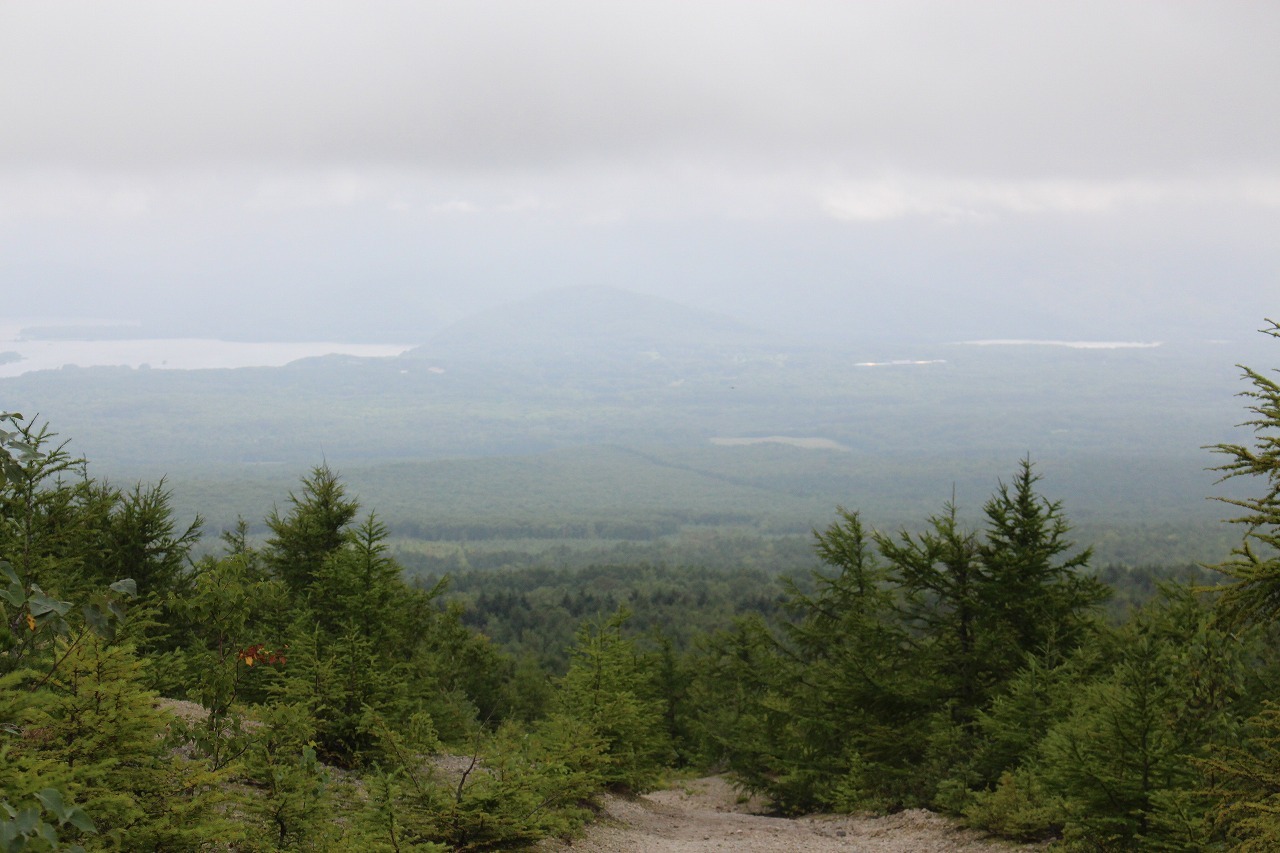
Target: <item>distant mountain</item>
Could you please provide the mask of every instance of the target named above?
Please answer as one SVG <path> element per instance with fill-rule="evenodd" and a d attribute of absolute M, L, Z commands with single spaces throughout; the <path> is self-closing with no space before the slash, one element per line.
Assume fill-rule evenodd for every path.
<path fill-rule="evenodd" d="M 765 346 L 769 339 L 765 333 L 725 316 L 656 297 L 608 287 L 581 286 L 547 291 L 523 301 L 485 311 L 453 324 L 431 337 L 426 344 L 409 353 L 408 357 L 462 356 L 486 361 L 509 358 L 552 360 L 592 357 L 632 357 L 644 353 L 667 357 L 715 349 Z"/>

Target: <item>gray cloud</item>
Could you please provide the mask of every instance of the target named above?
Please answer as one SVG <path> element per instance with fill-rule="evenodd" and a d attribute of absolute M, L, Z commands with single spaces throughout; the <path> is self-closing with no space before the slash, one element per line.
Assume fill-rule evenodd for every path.
<path fill-rule="evenodd" d="M 1280 6 L 1236 3 L 1024 3 L 504 2 L 482 3 L 45 2 L 0 5 L 0 114 L 9 117 L 0 133 L 0 160 L 12 167 L 35 163 L 127 169 L 231 163 L 387 165 L 445 169 L 538 169 L 583 161 L 738 158 L 762 168 L 798 165 L 864 171 L 900 169 L 939 173 L 1122 177 L 1155 171 L 1273 169 L 1280 102 Z"/>
<path fill-rule="evenodd" d="M 181 328 L 237 329 L 252 314 L 254 333 L 395 335 L 539 288 L 576 284 L 617 284 L 795 329 L 823 329 L 835 336 L 897 330 L 968 337 L 1136 336 L 1173 325 L 1249 330 L 1272 306 L 1280 277 L 1280 86 L 1280 5 L 1267 3 L 935 2 L 418 2 L 0 2 L 0 281 L 11 313 L 75 310 Z"/>

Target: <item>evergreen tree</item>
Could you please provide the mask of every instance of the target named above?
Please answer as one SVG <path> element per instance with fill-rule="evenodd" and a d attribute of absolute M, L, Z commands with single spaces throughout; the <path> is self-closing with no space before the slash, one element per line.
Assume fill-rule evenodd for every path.
<path fill-rule="evenodd" d="M 1212 818 L 1216 826 L 1224 831 L 1235 849 L 1252 853 L 1268 853 L 1280 846 L 1280 707 L 1270 702 L 1265 709 L 1248 721 L 1239 744 L 1225 744 L 1216 756 L 1207 760 L 1207 768 L 1214 778 Z"/>
<path fill-rule="evenodd" d="M 579 631 L 569 670 L 559 683 L 558 706 L 565 715 L 588 724 L 604 743 L 607 765 L 601 772 L 602 779 L 608 784 L 634 791 L 648 790 L 655 785 L 672 752 L 665 726 L 663 705 L 655 696 L 650 673 L 638 655 L 633 642 L 622 637 L 622 626 L 630 614 L 621 609 L 606 621 L 584 624 Z"/>
<path fill-rule="evenodd" d="M 335 804 L 329 774 L 321 765 L 312 744 L 315 734 L 313 721 L 305 707 L 278 702 L 259 709 L 256 714 L 256 730 L 243 761 L 243 776 L 257 789 L 244 806 L 269 843 L 245 845 L 251 850 L 256 849 L 309 851 L 324 848 L 333 832 L 331 824 Z"/>
<path fill-rule="evenodd" d="M 266 522 L 272 534 L 265 551 L 267 565 L 276 577 L 284 581 L 293 594 L 301 598 L 313 583 L 325 560 L 337 552 L 347 542 L 347 529 L 359 510 L 358 502 L 345 498 L 346 490 L 337 474 L 325 464 L 312 469 L 310 476 L 303 478 L 301 495 L 289 494 L 290 511 L 282 517 L 274 508 Z"/>
<path fill-rule="evenodd" d="M 932 690 L 936 693 L 935 706 L 950 706 L 954 721 L 969 724 L 995 679 L 987 652 L 993 638 L 990 632 L 991 614 L 988 605 L 990 578 L 980 558 L 980 546 L 977 534 L 961 529 L 954 504 L 948 503 L 943 513 L 929 519 L 929 529 L 916 536 L 903 529 L 896 537 L 877 533 L 874 540 L 885 560 L 890 564 L 890 577 L 899 591 L 899 619 L 914 638 L 916 663 L 935 674 Z"/>
<path fill-rule="evenodd" d="M 1214 450 L 1228 457 L 1229 461 L 1215 469 L 1223 473 L 1223 479 L 1248 476 L 1258 478 L 1263 494 L 1250 498 L 1217 498 L 1244 512 L 1229 520 L 1243 528 L 1242 541 L 1228 560 L 1214 567 L 1232 580 L 1222 590 L 1220 605 L 1223 612 L 1235 620 L 1274 621 L 1280 614 L 1280 382 L 1262 373 L 1240 365 L 1251 388 L 1240 394 L 1251 401 L 1248 410 L 1255 416 L 1243 424 L 1254 431 L 1254 440 L 1251 445 L 1227 443 L 1215 445 Z M 1280 323 L 1269 319 L 1262 333 L 1280 339 Z"/>
<path fill-rule="evenodd" d="M 449 740 L 465 739 L 477 719 L 494 728 L 512 714 L 518 702 L 510 694 L 510 681 L 514 668 L 513 663 L 482 634 L 478 634 L 464 624 L 462 606 L 454 601 L 441 611 L 433 603 L 442 591 L 442 586 L 429 591 L 406 589 L 403 594 L 403 629 L 411 639 L 404 648 L 412 654 L 404 660 L 409 669 L 414 698 L 431 712 L 443 737 Z"/>
<path fill-rule="evenodd" d="M 1051 502 L 1034 491 L 1041 477 L 1035 474 L 1029 459 L 1022 460 L 1010 486 L 1001 481 L 995 495 L 983 506 L 987 521 L 980 553 L 985 570 L 986 602 L 995 636 L 986 650 L 1002 678 L 1017 670 L 1027 655 L 1066 654 L 1083 640 L 1096 615 L 1096 607 L 1108 599 L 1110 590 L 1086 571 L 1091 557 L 1089 548 L 1071 555 L 1072 544 L 1065 539 L 1071 528 L 1062 514 L 1060 502 Z"/>
<path fill-rule="evenodd" d="M 812 577 L 814 592 L 808 595 L 789 582 L 787 608 L 798 618 L 783 625 L 778 648 L 781 659 L 770 705 L 784 715 L 774 723 L 785 727 L 776 749 L 781 765 L 771 775 L 769 794 L 784 810 L 798 812 L 845 803 L 898 805 L 912 796 L 902 770 L 917 761 L 922 740 L 915 724 L 928 711 L 904 651 L 909 636 L 898 618 L 888 567 L 877 558 L 858 515 L 841 509 L 840 520 L 816 536 L 816 552 L 835 573 L 815 572 Z"/>
<path fill-rule="evenodd" d="M 17 452 L 5 451 L 5 476 L 0 485 L 0 558 L 8 560 L 22 579 L 58 595 L 69 598 L 90 587 L 81 580 L 84 572 L 93 565 L 100 551 L 97 539 L 116 500 L 115 491 L 96 485 L 87 477 L 85 459 L 71 455 L 67 441 L 59 441 L 47 424 L 38 427 L 31 421 L 24 422 L 19 415 L 6 415 L 16 429 L 0 432 L 5 446 L 15 448 Z"/>
<path fill-rule="evenodd" d="M 198 516 L 183 530 L 177 528 L 171 507 L 172 495 L 162 481 L 149 487 L 139 483 L 130 491 L 119 494 L 103 531 L 102 553 L 93 566 L 90 580 L 105 585 L 126 576 L 136 581 L 139 596 L 160 602 L 188 579 L 189 555 L 192 547 L 199 538 L 203 522 Z"/>
<path fill-rule="evenodd" d="M 243 704 L 266 701 L 278 677 L 269 663 L 286 657 L 286 629 L 281 616 L 288 613 L 287 596 L 282 583 L 266 577 L 250 551 L 206 560 L 198 566 L 187 595 L 171 598 L 171 607 L 179 626 L 174 633 L 180 640 L 179 648 L 166 658 L 172 672 L 168 681 L 175 694 L 197 701 L 207 712 L 187 733 L 212 768 L 218 769 L 243 754 L 250 741 L 243 727 Z"/>
<path fill-rule="evenodd" d="M 744 787 L 754 791 L 769 791 L 773 779 L 783 763 L 777 756 L 784 751 L 781 735 L 785 710 L 777 711 L 775 699 L 779 686 L 794 683 L 798 668 L 788 665 L 769 626 L 757 615 L 741 618 L 735 625 L 707 638 L 694 661 L 695 677 L 690 687 L 691 700 L 696 710 L 695 737 L 706 764 L 727 766 Z"/>
<path fill-rule="evenodd" d="M 409 638 L 393 637 L 397 624 L 395 609 L 408 603 L 402 598 L 406 590 L 401 578 L 402 568 L 387 555 L 387 528 L 371 513 L 358 527 L 350 531 L 345 541 L 326 554 L 314 574 L 307 596 L 307 604 L 324 631 L 333 634 L 350 629 L 358 631 L 376 646 L 387 648 L 400 644 Z"/>
<path fill-rule="evenodd" d="M 1148 606 L 1118 632 L 1108 654 L 1112 662 L 1094 678 L 1078 682 L 1070 698 L 1070 715 L 1050 729 L 1040 747 L 1043 776 L 1064 801 L 1066 837 L 1081 841 L 1093 849 L 1143 849 L 1202 850 L 1213 840 L 1205 793 L 1211 783 L 1206 774 L 1209 759 L 1240 740 L 1239 720 L 1249 713 L 1250 704 L 1244 690 L 1248 664 L 1247 644 L 1213 623 L 1211 611 L 1191 590 L 1168 586 L 1159 600 Z"/>
<path fill-rule="evenodd" d="M 983 716 L 1025 666 L 1053 667 L 1087 636 L 1094 608 L 1105 596 L 1105 588 L 1080 574 L 1089 552 L 1072 555 L 1059 505 L 1037 495 L 1031 464 L 1024 460 L 1010 487 L 1002 483 L 986 507 L 986 530 L 965 530 L 952 503 L 921 532 L 867 533 L 858 514 L 840 510 L 840 520 L 816 536 L 816 550 L 835 574 L 815 573 L 810 593 L 791 583 L 785 603 L 793 618 L 774 633 L 748 621 L 710 646 L 694 690 L 708 717 L 704 729 L 748 787 L 768 794 L 780 808 L 796 812 L 818 808 L 897 807 L 934 804 L 959 810 L 973 790 L 993 783 L 1035 739 L 984 749 Z"/>
<path fill-rule="evenodd" d="M 279 693 L 281 701 L 307 709 L 315 726 L 314 742 L 320 756 L 325 762 L 348 768 L 364 766 L 376 758 L 378 739 L 371 720 L 381 716 L 398 724 L 408 716 L 404 673 L 388 667 L 383 653 L 355 628 L 333 637 L 305 618 L 295 625 L 290 635 L 288 663 Z"/>
<path fill-rule="evenodd" d="M 1241 512 L 1229 521 L 1242 527 L 1241 541 L 1228 560 L 1212 567 L 1231 580 L 1219 589 L 1218 609 L 1226 621 L 1234 625 L 1260 624 L 1274 637 L 1280 615 L 1280 382 L 1268 375 L 1240 364 L 1250 388 L 1240 394 L 1250 401 L 1251 418 L 1243 424 L 1255 434 L 1251 444 L 1222 443 L 1211 448 L 1229 460 L 1215 469 L 1223 473 L 1223 478 L 1256 477 L 1261 494 L 1248 498 L 1217 498 Z M 1220 777 L 1215 789 L 1217 820 L 1245 850 L 1271 850 L 1280 845 L 1280 822 L 1276 818 L 1280 789 L 1280 758 L 1275 678 L 1263 688 L 1268 699 L 1267 706 L 1249 720 L 1242 743 L 1230 745 L 1210 762 L 1211 769 Z M 1261 332 L 1280 340 L 1280 323 L 1269 319 Z"/>
<path fill-rule="evenodd" d="M 32 748 L 66 768 L 69 778 L 68 787 L 97 825 L 97 844 L 106 843 L 116 850 L 192 849 L 228 836 L 228 828 L 217 814 L 216 779 L 194 764 L 169 753 L 164 736 L 171 718 L 157 707 L 154 695 L 143 686 L 142 665 L 128 645 L 112 644 L 90 632 L 62 642 L 57 669 L 51 672 L 47 685 L 51 698 L 41 706 L 28 731 Z"/>

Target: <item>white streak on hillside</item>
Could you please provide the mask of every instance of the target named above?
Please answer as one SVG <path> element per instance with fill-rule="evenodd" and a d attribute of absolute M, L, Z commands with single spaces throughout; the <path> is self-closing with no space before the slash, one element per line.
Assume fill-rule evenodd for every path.
<path fill-rule="evenodd" d="M 942 359 L 915 360 L 903 359 L 880 362 L 865 362 L 855 363 L 855 367 L 873 367 L 892 366 L 915 365 L 925 365 L 942 364 L 947 363 Z"/>

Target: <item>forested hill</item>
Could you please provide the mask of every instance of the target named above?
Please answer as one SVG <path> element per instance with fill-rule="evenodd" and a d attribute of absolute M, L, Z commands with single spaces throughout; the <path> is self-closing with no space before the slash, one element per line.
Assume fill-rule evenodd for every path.
<path fill-rule="evenodd" d="M 779 343 L 766 333 L 721 314 L 689 308 L 661 298 L 613 288 L 584 286 L 552 290 L 513 304 L 494 308 L 457 322 L 429 336 L 421 345 L 406 355 L 411 358 L 477 361 L 553 363 L 588 358 L 611 363 L 645 354 L 656 359 L 677 356 L 705 357 L 714 351 L 766 349 Z"/>

